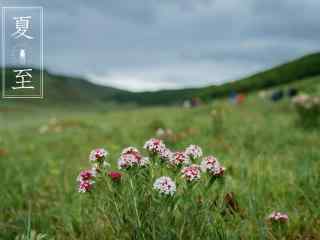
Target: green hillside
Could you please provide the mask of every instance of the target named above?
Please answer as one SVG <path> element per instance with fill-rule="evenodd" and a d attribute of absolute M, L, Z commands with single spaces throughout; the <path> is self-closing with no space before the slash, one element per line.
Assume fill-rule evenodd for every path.
<path fill-rule="evenodd" d="M 44 74 L 44 102 L 51 104 L 62 104 L 85 103 L 100 102 L 103 100 L 112 101 L 115 95 L 127 94 L 127 91 L 121 90 L 115 88 L 96 85 L 91 83 L 86 80 L 81 78 L 52 74 L 45 71 Z M 15 76 L 12 68 L 6 68 L 6 79 L 14 80 Z M 32 73 L 33 79 L 40 79 L 40 70 L 33 69 Z M 32 103 L 35 101 L 40 102 L 37 100 L 29 99 L 25 99 L 22 101 Z M 38 81 L 34 81 L 33 86 L 37 87 Z M 22 102 L 18 98 L 15 102 Z M 6 90 L 10 93 L 11 89 Z M 11 102 L 15 100 L 10 99 Z"/>
<path fill-rule="evenodd" d="M 227 95 L 231 91 L 244 92 L 248 92 L 261 89 L 268 88 L 284 84 L 298 80 L 302 80 L 309 77 L 320 75 L 320 53 L 316 53 L 314 54 L 308 55 L 298 59 L 290 62 L 265 71 L 240 80 L 223 84 L 224 85 L 207 87 L 201 91 L 200 96 L 206 99 L 214 97 L 218 97 Z"/>
<path fill-rule="evenodd" d="M 289 83 L 294 81 L 298 81 L 315 76 L 320 75 L 320 53 L 308 55 L 290 62 L 236 81 L 229 82 L 221 85 L 199 88 L 175 90 L 164 90 L 153 92 L 144 92 L 136 93 L 103 86 L 99 86 L 80 78 L 56 75 L 45 72 L 44 76 L 45 82 L 44 87 L 45 103 L 57 104 L 76 103 L 110 102 L 127 103 L 134 103 L 140 105 L 161 105 L 181 103 L 185 100 L 194 97 L 199 97 L 206 101 L 212 99 L 226 96 L 232 91 L 247 93 L 249 92 L 272 87 Z M 7 76 L 14 80 L 12 69 L 6 69 Z M 34 69 L 33 73 L 35 80 L 40 72 Z"/>
<path fill-rule="evenodd" d="M 230 82 L 220 85 L 194 89 L 172 90 L 166 90 L 154 92 L 143 92 L 138 94 L 134 93 L 128 93 L 119 95 L 115 95 L 115 97 L 118 101 L 123 102 L 128 101 L 135 102 L 142 105 L 165 104 L 176 103 L 181 102 L 192 97 L 199 97 L 204 100 L 208 100 L 226 96 L 232 91 L 247 93 L 249 92 L 273 87 L 286 84 L 293 82 L 320 75 L 320 53 L 317 53 L 308 55 L 265 71 L 239 80 Z"/>

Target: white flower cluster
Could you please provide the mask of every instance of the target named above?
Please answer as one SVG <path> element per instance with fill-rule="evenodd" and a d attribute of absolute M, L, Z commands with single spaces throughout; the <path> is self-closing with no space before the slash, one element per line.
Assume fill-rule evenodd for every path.
<path fill-rule="evenodd" d="M 129 154 L 133 154 L 138 156 L 142 156 L 141 155 L 138 149 L 134 147 L 130 146 L 131 147 L 128 147 L 122 150 L 121 155 Z"/>
<path fill-rule="evenodd" d="M 190 158 L 195 159 L 200 158 L 204 155 L 203 154 L 201 147 L 200 147 L 196 145 L 190 145 L 190 146 L 186 148 L 185 152 Z"/>
<path fill-rule="evenodd" d="M 212 156 L 207 156 L 209 157 L 204 158 L 201 163 L 201 170 L 204 172 L 208 172 L 210 175 L 218 177 L 219 176 L 223 176 L 224 174 L 225 168 L 219 163 L 218 159 Z"/>
<path fill-rule="evenodd" d="M 307 109 L 311 109 L 315 108 L 319 109 L 320 107 L 320 97 L 318 96 L 300 95 L 298 95 L 292 100 L 295 105 L 302 108 Z"/>
<path fill-rule="evenodd" d="M 272 212 L 267 218 L 268 220 L 276 222 L 287 222 L 288 220 L 289 219 L 287 214 L 286 213 L 276 212 Z"/>
<path fill-rule="evenodd" d="M 175 194 L 176 190 L 176 186 L 175 182 L 169 177 L 167 176 L 163 176 L 157 179 L 156 180 L 153 185 L 153 188 L 161 194 L 165 195 L 172 196 Z"/>
<path fill-rule="evenodd" d="M 199 180 L 201 176 L 201 173 L 200 166 L 195 164 L 192 164 L 192 165 L 185 167 L 181 170 L 182 176 L 184 178 L 189 182 L 193 182 Z"/>
<path fill-rule="evenodd" d="M 184 152 L 176 152 L 174 153 L 173 153 L 169 160 L 170 164 L 174 166 L 178 166 L 179 167 L 183 165 L 187 165 L 190 164 L 190 159 L 188 155 Z"/>
<path fill-rule="evenodd" d="M 118 168 L 121 169 L 126 169 L 134 166 L 138 166 L 139 161 L 137 157 L 135 155 L 131 154 L 124 154 L 123 156 L 122 154 L 118 160 Z"/>
<path fill-rule="evenodd" d="M 121 169 L 126 169 L 137 166 L 144 167 L 150 164 L 149 158 L 145 157 L 143 157 L 137 149 L 133 147 L 128 147 L 123 150 L 121 155 L 118 161 L 118 168 Z"/>
<path fill-rule="evenodd" d="M 102 148 L 98 148 L 91 151 L 89 156 L 89 160 L 92 164 L 92 169 L 94 172 L 98 172 L 103 168 L 110 165 L 106 160 L 107 154 L 108 156 L 108 151 Z"/>
<path fill-rule="evenodd" d="M 144 149 L 148 150 L 151 153 L 158 153 L 163 149 L 165 148 L 165 144 L 159 139 L 152 138 L 148 140 L 144 145 Z"/>
<path fill-rule="evenodd" d="M 171 158 L 173 154 L 170 149 L 166 148 L 162 148 L 161 150 L 160 148 L 159 155 L 160 159 L 164 161 L 169 161 Z"/>
<path fill-rule="evenodd" d="M 95 149 L 90 152 L 89 159 L 92 162 L 99 162 L 105 160 L 105 159 L 108 154 L 108 153 L 105 149 L 101 148 L 97 148 L 99 149 Z"/>

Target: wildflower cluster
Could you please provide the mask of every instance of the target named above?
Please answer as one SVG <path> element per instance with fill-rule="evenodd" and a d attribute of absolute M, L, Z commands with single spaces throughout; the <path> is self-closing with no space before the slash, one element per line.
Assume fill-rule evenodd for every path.
<path fill-rule="evenodd" d="M 201 158 L 203 154 L 202 151 L 202 150 L 199 146 L 195 145 L 190 145 L 190 146 L 186 148 L 185 152 L 190 158 L 195 159 Z"/>
<path fill-rule="evenodd" d="M 173 153 L 169 160 L 169 161 L 171 165 L 181 167 L 181 166 L 190 164 L 190 159 L 188 155 L 184 152 L 176 152 L 174 153 Z"/>
<path fill-rule="evenodd" d="M 105 167 L 109 165 L 109 164 L 106 160 L 108 153 L 105 149 L 101 148 L 99 148 L 91 151 L 89 155 L 89 161 L 92 165 L 92 168 L 88 170 L 81 171 L 77 178 L 78 184 L 78 191 L 82 193 L 89 192 L 93 189 L 95 183 L 95 179 L 97 176 L 97 174 L 101 172 Z"/>
<path fill-rule="evenodd" d="M 287 214 L 285 213 L 277 212 L 273 212 L 267 217 L 267 221 L 268 220 L 272 222 L 277 222 L 286 223 L 288 220 L 289 219 Z"/>
<path fill-rule="evenodd" d="M 238 214 L 242 217 L 243 210 L 239 206 L 233 193 L 228 194 L 224 197 L 220 195 L 225 193 L 224 185 L 230 182 L 224 179 L 226 169 L 214 155 L 206 155 L 200 146 L 192 144 L 181 150 L 170 149 L 162 140 L 153 138 L 144 143 L 144 151 L 132 146 L 124 148 L 112 162 L 107 150 L 100 148 L 91 151 L 89 157 L 91 168 L 81 171 L 77 177 L 77 184 L 78 192 L 84 195 L 85 201 L 81 201 L 88 209 L 81 214 L 91 214 L 91 208 L 101 210 L 106 214 L 112 214 L 121 221 L 124 215 L 122 224 L 128 219 L 143 231 L 143 227 L 151 219 L 157 221 L 157 215 L 166 217 L 166 222 L 169 213 L 175 218 L 169 217 L 169 224 L 179 216 L 187 216 L 189 211 L 202 211 L 198 219 L 194 213 L 190 214 L 202 223 L 203 217 L 208 218 L 210 213 L 219 214 L 223 217 L 227 214 Z M 273 212 L 264 219 L 266 224 L 271 230 L 286 227 L 284 224 L 288 222 L 288 214 L 279 212 Z M 96 201 L 91 204 L 87 205 L 88 201 Z M 207 224 L 213 224 L 209 220 Z M 191 222 L 193 225 L 194 218 Z"/>
<path fill-rule="evenodd" d="M 165 144 L 161 141 L 163 140 L 153 138 L 149 140 L 144 144 L 144 149 L 148 150 L 150 153 L 157 154 L 162 150 L 165 148 Z"/>
<path fill-rule="evenodd" d="M 92 150 L 89 156 L 89 160 L 92 162 L 100 162 L 104 160 L 105 160 L 106 157 L 108 153 L 105 149 L 101 148 L 97 148 L 99 149 Z"/>
<path fill-rule="evenodd" d="M 203 154 L 201 147 L 195 145 L 191 145 L 186 148 L 185 151 L 178 151 L 174 152 L 167 148 L 163 141 L 159 139 L 152 138 L 144 143 L 144 148 L 149 154 L 152 159 L 150 161 L 149 157 L 144 157 L 138 149 L 131 146 L 123 149 L 117 162 L 118 168 L 121 170 L 126 170 L 128 171 L 133 168 L 139 168 L 152 166 L 154 162 L 158 159 L 163 163 L 171 167 L 177 168 L 181 168 L 180 173 L 182 178 L 188 183 L 195 182 L 201 179 L 201 172 L 208 172 L 212 176 L 218 177 L 223 175 L 225 168 L 220 165 L 217 159 L 211 156 L 204 158 L 200 166 L 194 163 L 201 158 Z M 81 172 L 77 179 L 79 184 L 79 192 L 91 192 L 96 181 L 96 177 L 99 175 L 110 165 L 107 160 L 108 153 L 104 148 L 99 148 L 91 151 L 89 158 L 92 168 Z M 176 189 L 175 183 L 168 177 L 161 177 L 156 180 L 153 187 L 161 193 L 172 196 Z M 113 182 L 120 182 L 123 175 L 121 172 L 112 171 L 106 174 Z"/>
<path fill-rule="evenodd" d="M 203 152 L 200 146 L 194 145 L 190 145 L 183 151 L 172 151 L 159 139 L 152 138 L 144 144 L 144 148 L 150 157 L 144 157 L 142 153 L 136 148 L 131 146 L 122 150 L 117 162 L 119 171 L 108 170 L 108 167 L 111 166 L 107 160 L 108 155 L 108 151 L 102 148 L 92 150 L 89 156 L 89 161 L 92 165 L 91 169 L 81 171 L 77 178 L 78 188 L 78 192 L 83 193 L 93 193 L 98 187 L 109 181 L 113 183 L 110 187 L 117 189 L 120 184 L 127 184 L 129 179 L 130 185 L 129 189 L 136 194 L 141 191 L 136 191 L 134 181 L 139 186 L 147 183 L 147 187 L 143 189 L 144 191 L 150 189 L 156 193 L 153 197 L 159 196 L 161 198 L 165 197 L 166 201 L 170 201 L 175 205 L 178 201 L 172 200 L 173 196 L 176 200 L 188 191 L 187 197 L 188 201 L 192 200 L 192 196 L 198 194 L 198 191 L 193 192 L 193 188 L 205 186 L 203 194 L 205 194 L 217 178 L 223 178 L 225 171 L 225 167 L 221 165 L 217 158 L 211 155 L 203 157 Z M 287 213 L 273 212 L 267 218 L 268 221 L 275 223 L 286 223 L 289 219 Z M 127 174 L 134 169 L 140 171 L 141 168 L 145 168 L 142 174 Z M 122 198 L 122 194 L 127 191 L 119 191 L 115 196 Z M 101 179 L 103 184 L 96 185 Z M 167 172 L 163 174 L 164 167 Z M 199 197 L 203 202 L 203 196 Z M 158 171 L 158 167 L 163 168 Z M 152 182 L 148 182 L 148 177 Z M 134 202 L 136 196 L 134 195 Z"/>
<path fill-rule="evenodd" d="M 113 171 L 112 171 L 107 174 L 110 178 L 111 178 L 113 182 L 120 182 L 122 175 L 122 173 Z"/>
<path fill-rule="evenodd" d="M 139 150 L 133 147 L 128 147 L 123 150 L 118 161 L 118 168 L 121 169 L 128 169 L 134 167 L 144 167 L 148 165 L 149 163 L 149 161 L 148 157 L 144 157 L 140 154 Z"/>
<path fill-rule="evenodd" d="M 78 191 L 82 193 L 88 192 L 92 189 L 95 182 L 94 179 L 96 177 L 96 173 L 92 170 L 85 170 L 81 172 L 80 171 L 79 177 L 78 175 L 77 180 L 79 184 Z"/>
<path fill-rule="evenodd" d="M 192 164 L 192 165 L 185 167 L 181 170 L 182 176 L 184 178 L 189 182 L 193 182 L 199 180 L 201 176 L 201 173 L 200 166 L 195 164 Z"/>
<path fill-rule="evenodd" d="M 149 139 L 145 144 L 145 148 L 153 157 L 157 157 L 163 162 L 167 164 L 168 166 L 176 168 L 182 168 L 180 172 L 183 179 L 185 179 L 187 183 L 195 182 L 200 180 L 202 172 L 207 172 L 210 177 L 222 177 L 224 174 L 225 168 L 220 164 L 216 158 L 212 156 L 206 157 L 203 159 L 201 165 L 194 164 L 196 161 L 201 159 L 203 152 L 200 146 L 194 145 L 190 145 L 183 151 L 178 151 L 174 152 L 169 149 L 165 145 L 161 140 L 157 139 Z"/>
<path fill-rule="evenodd" d="M 155 181 L 153 185 L 153 188 L 160 193 L 160 194 L 173 196 L 175 194 L 176 190 L 176 185 L 175 183 L 170 177 L 166 176 L 162 176 Z"/>
<path fill-rule="evenodd" d="M 312 109 L 314 108 L 319 109 L 320 105 L 320 96 L 316 96 L 302 95 L 298 95 L 292 100 L 295 105 L 306 109 Z"/>
<path fill-rule="evenodd" d="M 223 176 L 225 171 L 225 168 L 219 163 L 218 159 L 212 156 L 208 156 L 203 159 L 201 163 L 201 170 L 204 172 L 206 172 L 215 177 Z"/>
<path fill-rule="evenodd" d="M 296 109 L 302 124 L 306 126 L 314 126 L 319 124 L 320 116 L 320 96 L 299 95 L 294 98 L 293 99 L 292 101 Z"/>
<path fill-rule="evenodd" d="M 160 148 L 159 155 L 160 159 L 163 161 L 169 161 L 173 156 L 173 154 L 170 149 L 169 149 L 165 147 L 161 149 Z"/>
<path fill-rule="evenodd" d="M 91 151 L 89 157 L 89 161 L 92 163 L 93 167 L 94 170 L 99 172 L 100 171 L 104 168 L 110 164 L 105 160 L 108 154 L 108 153 L 105 149 L 101 148 L 99 148 Z"/>

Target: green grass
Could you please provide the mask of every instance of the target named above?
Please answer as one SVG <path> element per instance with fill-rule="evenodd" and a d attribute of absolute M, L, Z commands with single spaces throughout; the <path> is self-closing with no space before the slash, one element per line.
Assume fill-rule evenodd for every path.
<path fill-rule="evenodd" d="M 44 239 L 230 239 L 320 239 L 319 174 L 320 164 L 319 129 L 305 130 L 297 125 L 295 111 L 287 100 L 274 104 L 251 95 L 244 104 L 239 106 L 232 105 L 225 101 L 217 101 L 212 104 L 193 109 L 183 109 L 176 107 L 166 107 L 135 109 L 121 109 L 92 108 L 88 110 L 56 108 L 46 109 L 28 106 L 23 111 L 16 109 L 0 113 L 0 164 L 1 168 L 0 209 L 0 239 L 14 239 L 18 234 L 27 236 L 45 234 Z M 193 194 L 182 192 L 183 182 L 178 177 L 178 207 L 170 210 L 170 203 L 154 195 L 151 189 L 154 180 L 140 176 L 130 178 L 126 172 L 121 186 L 113 186 L 108 182 L 98 188 L 96 194 L 82 195 L 77 193 L 76 178 L 80 170 L 89 168 L 88 155 L 91 149 L 98 147 L 104 147 L 109 150 L 112 169 L 116 169 L 116 161 L 122 149 L 130 145 L 142 148 L 144 142 L 156 134 L 152 128 L 155 120 L 160 121 L 178 135 L 180 140 L 166 142 L 173 149 L 182 149 L 192 143 L 202 146 L 204 153 L 216 155 L 227 169 L 224 184 L 217 183 L 206 194 L 204 190 L 205 178 L 194 189 Z M 286 228 L 271 230 L 264 218 L 273 210 L 288 212 L 290 220 Z M 223 215 L 223 196 L 228 192 L 234 192 L 241 209 L 239 213 Z M 54 125 L 50 131 L 42 134 L 38 130 L 56 118 Z M 203 198 L 204 204 L 199 206 L 199 195 Z M 155 175 L 160 176 L 160 170 L 155 169 Z M 171 171 L 163 170 L 167 174 L 174 176 Z"/>

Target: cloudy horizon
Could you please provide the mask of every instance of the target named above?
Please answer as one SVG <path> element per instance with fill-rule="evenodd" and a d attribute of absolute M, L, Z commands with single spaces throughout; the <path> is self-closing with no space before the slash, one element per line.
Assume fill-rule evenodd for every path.
<path fill-rule="evenodd" d="M 98 84 L 134 91 L 198 87 L 222 83 L 240 78 L 319 50 L 320 33 L 319 28 L 320 16 L 318 12 L 320 1 L 314 0 L 307 0 L 303 2 L 296 0 L 270 1 L 254 0 L 231 0 L 227 1 L 215 0 L 158 0 L 112 0 L 96 3 L 90 3 L 83 0 L 66 2 L 61 0 L 53 2 L 37 0 L 0 0 L 0 6 L 44 6 L 45 68 L 54 73 L 80 76 Z"/>

